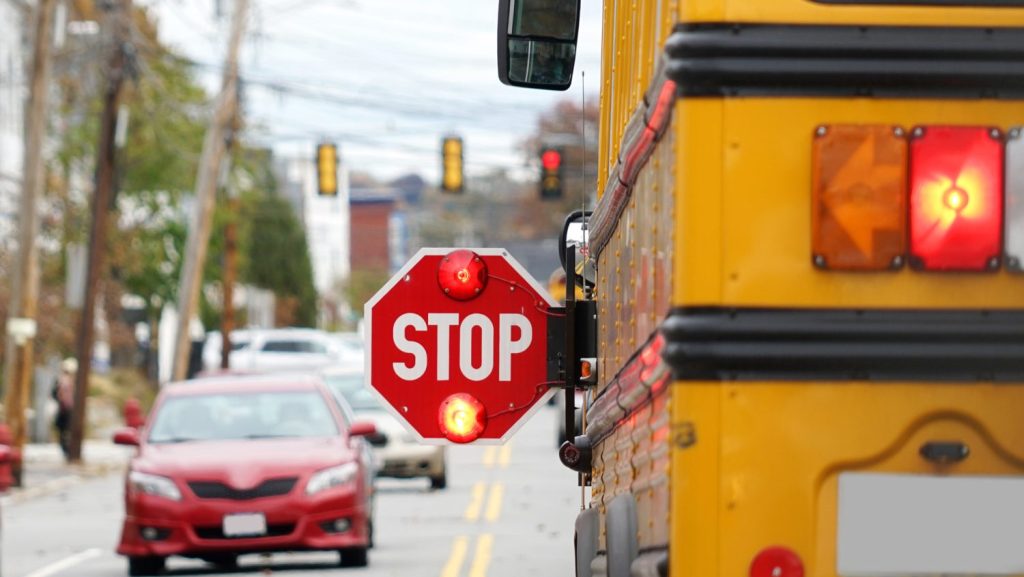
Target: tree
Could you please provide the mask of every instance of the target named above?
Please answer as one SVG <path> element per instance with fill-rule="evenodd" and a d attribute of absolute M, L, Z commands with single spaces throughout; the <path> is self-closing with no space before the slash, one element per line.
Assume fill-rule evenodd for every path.
<path fill-rule="evenodd" d="M 277 323 L 281 325 L 316 326 L 317 297 L 307 243 L 303 229 L 286 200 L 273 194 L 269 194 L 256 201 L 249 209 L 250 232 L 247 247 L 247 266 L 242 275 L 249 283 L 273 291 L 278 300 Z"/>

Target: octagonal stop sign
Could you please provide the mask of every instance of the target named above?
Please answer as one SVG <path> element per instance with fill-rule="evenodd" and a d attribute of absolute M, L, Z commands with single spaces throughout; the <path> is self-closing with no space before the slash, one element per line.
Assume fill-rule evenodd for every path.
<path fill-rule="evenodd" d="M 503 249 L 422 249 L 365 305 L 364 316 L 367 348 L 366 381 L 398 418 L 425 443 L 504 442 L 555 390 L 549 386 L 547 359 L 547 326 L 551 308 L 557 305 L 540 285 Z"/>

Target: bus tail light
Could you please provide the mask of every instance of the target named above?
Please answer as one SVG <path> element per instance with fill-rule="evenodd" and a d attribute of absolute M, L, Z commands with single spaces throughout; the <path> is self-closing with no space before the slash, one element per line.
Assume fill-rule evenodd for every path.
<path fill-rule="evenodd" d="M 1005 251 L 1006 265 L 1008 269 L 1017 272 L 1024 270 L 1024 140 L 1021 127 L 1016 127 L 1009 130 L 1007 137 L 1005 160 L 1006 164 L 1005 227 Z"/>
<path fill-rule="evenodd" d="M 785 547 L 774 546 L 766 548 L 757 554 L 750 565 L 750 577 L 803 577 L 805 572 L 802 561 L 796 553 Z"/>
<path fill-rule="evenodd" d="M 439 411 L 439 425 L 444 436 L 451 441 L 459 443 L 468 443 L 476 440 L 483 431 L 486 424 L 486 414 L 483 405 L 474 397 L 466 393 L 456 393 L 446 398 L 441 404 Z"/>
<path fill-rule="evenodd" d="M 837 270 L 886 270 L 900 268 L 904 261 L 906 232 L 906 200 L 907 144 L 903 130 L 898 127 L 871 125 L 830 125 L 817 127 L 813 144 L 812 217 L 812 261 L 817 268 Z"/>
<path fill-rule="evenodd" d="M 975 271 L 993 270 L 998 268 L 1002 236 L 1003 208 L 1003 149 L 1000 132 L 996 129 L 980 127 L 927 126 L 913 129 L 910 147 L 910 258 L 913 267 L 926 270 Z"/>

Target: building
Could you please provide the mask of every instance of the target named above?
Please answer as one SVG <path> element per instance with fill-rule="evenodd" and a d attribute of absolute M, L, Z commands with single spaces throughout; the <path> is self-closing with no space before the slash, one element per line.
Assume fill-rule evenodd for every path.
<path fill-rule="evenodd" d="M 30 49 L 29 38 L 31 6 L 26 0 L 0 0 L 0 247 L 13 242 L 17 234 L 16 219 L 21 188 L 24 159 L 24 117 L 28 86 L 26 73 Z"/>
<path fill-rule="evenodd" d="M 334 196 L 319 196 L 315 160 L 312 154 L 308 157 L 278 159 L 275 164 L 280 194 L 291 203 L 305 231 L 314 275 L 314 284 L 319 294 L 324 297 L 331 297 L 349 277 L 350 265 L 349 183 L 347 166 L 343 163 L 338 164 L 338 194 Z"/>
<path fill-rule="evenodd" d="M 352 249 L 351 260 L 352 271 L 389 271 L 393 270 L 392 247 L 397 241 L 398 232 L 393 229 L 396 199 L 391 193 L 370 193 L 363 191 L 354 191 L 350 202 L 351 218 L 351 226 L 350 241 Z"/>

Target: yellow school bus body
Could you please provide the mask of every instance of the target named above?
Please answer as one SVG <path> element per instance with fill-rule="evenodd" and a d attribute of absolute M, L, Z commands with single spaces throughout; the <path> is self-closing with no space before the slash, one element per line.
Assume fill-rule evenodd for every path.
<path fill-rule="evenodd" d="M 958 378 L 944 383 L 914 378 L 890 380 L 673 379 L 669 385 L 641 395 L 624 393 L 628 369 L 676 310 L 708 308 L 718 310 L 903 310 L 1024 311 L 1024 275 L 1008 272 L 940 273 L 911 270 L 856 272 L 819 270 L 811 264 L 811 141 L 818 126 L 843 124 L 992 126 L 1004 130 L 1024 124 L 1024 101 L 1008 98 L 903 97 L 785 95 L 681 96 L 673 100 L 667 126 L 631 186 L 620 215 L 607 209 L 631 123 L 650 103 L 649 91 L 658 81 L 667 41 L 678 25 L 699 23 L 1024 28 L 1024 7 L 889 6 L 821 4 L 805 0 L 605 0 L 600 145 L 598 226 L 605 237 L 598 256 L 598 285 L 600 377 L 592 419 L 596 421 L 591 503 L 601 524 L 592 575 L 609 572 L 608 509 L 617 496 L 631 496 L 636 512 L 634 575 L 667 573 L 673 577 L 746 576 L 757 553 L 777 544 L 798 554 L 809 577 L 837 576 L 837 483 L 842 472 L 869 472 L 947 476 L 1024 476 L 1024 383 Z M 970 447 L 970 458 L 942 466 L 922 458 L 919 448 L 933 440 L 955 440 Z"/>

